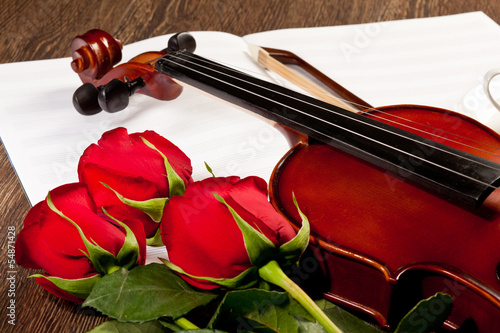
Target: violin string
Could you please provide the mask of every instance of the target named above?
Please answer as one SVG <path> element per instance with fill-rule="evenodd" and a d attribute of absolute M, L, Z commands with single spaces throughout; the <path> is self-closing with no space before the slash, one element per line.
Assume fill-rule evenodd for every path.
<path fill-rule="evenodd" d="M 197 73 L 214 79 L 221 82 L 232 86 L 243 91 L 245 91 L 258 97 L 266 99 L 293 110 L 304 115 L 329 124 L 329 125 L 340 128 L 349 132 L 397 151 L 401 153 L 434 165 L 445 170 L 470 179 L 476 181 L 476 179 L 427 160 L 420 156 L 414 155 L 378 141 L 370 137 L 364 136 L 352 130 L 340 127 L 340 126 L 329 122 L 323 119 L 277 101 L 234 85 L 203 72 L 197 70 L 184 65 L 180 63 L 176 63 L 176 65 L 187 68 Z M 324 110 L 329 112 L 331 111 L 315 104 L 285 94 L 279 91 L 276 91 L 266 87 L 260 86 L 254 83 L 235 76 L 230 76 L 230 75 L 214 69 L 207 67 L 195 62 L 170 54 L 170 58 L 174 58 L 182 60 L 219 74 L 225 76 L 268 90 L 274 93 L 288 97 Z M 437 149 L 448 154 L 461 158 L 463 157 L 455 153 L 432 146 L 424 142 L 421 142 L 411 139 L 416 142 L 430 147 L 433 149 Z M 195 58 L 188 53 L 183 53 L 184 56 L 196 60 L 194 61 L 204 60 L 201 57 Z M 477 161 L 465 158 L 472 162 L 490 168 L 494 168 L 490 165 L 484 164 Z M 403 136 L 400 133 L 392 133 L 401 136 Z M 231 71 L 235 70 L 231 68 L 226 68 Z M 347 117 L 342 114 L 337 114 L 340 116 Z M 354 118 L 355 122 L 360 120 Z M 389 131 L 383 128 L 380 128 L 385 131 Z M 485 185 L 489 186 L 489 184 L 482 183 Z M 369 124 L 371 126 L 375 125 Z"/>
<path fill-rule="evenodd" d="M 369 106 L 362 105 L 336 96 L 340 101 L 366 109 L 371 109 L 367 112 L 373 118 L 379 119 L 381 121 L 386 121 L 396 125 L 424 134 L 449 142 L 496 157 L 500 157 L 500 153 L 496 153 L 473 145 L 474 144 L 494 149 L 500 149 L 500 146 L 498 146 L 486 143 L 455 133 L 439 129 L 440 134 L 422 129 L 417 128 L 404 123 L 382 117 L 370 112 L 375 110 L 376 112 L 412 124 L 422 126 L 434 131 L 438 130 L 438 129 L 429 125 L 423 124 L 416 121 L 392 114 L 392 113 Z M 248 69 L 221 62 L 214 59 L 200 57 L 198 60 L 207 63 L 210 61 L 224 65 L 229 68 L 233 69 L 237 69 L 246 74 L 250 73 L 257 77 L 268 79 L 270 76 L 254 71 L 248 70 Z M 317 92 L 318 95 L 328 95 L 324 92 Z M 468 141 L 470 144 L 456 140 L 458 139 Z M 444 135 L 454 136 L 457 139 L 454 139 Z M 334 111 L 327 109 L 323 109 L 333 113 Z M 301 85 L 295 85 L 302 89 Z M 186 52 L 185 55 L 187 56 L 190 54 Z"/>
<path fill-rule="evenodd" d="M 414 120 L 408 119 L 374 107 L 354 102 L 335 95 L 338 100 L 369 111 L 359 112 L 359 114 L 368 113 L 373 118 L 379 119 L 382 121 L 387 121 L 400 126 L 446 141 L 478 151 L 482 152 L 491 156 L 500 157 L 500 153 L 496 153 L 462 142 L 450 138 L 442 135 L 450 135 L 460 139 L 468 141 L 475 144 L 495 149 L 500 149 L 500 145 L 495 145 L 475 140 L 469 137 L 463 136 L 456 133 L 442 130 L 442 129 L 433 127 L 429 125 L 423 124 Z M 205 56 L 197 59 L 206 63 L 210 61 L 224 65 L 229 68 L 242 71 L 243 72 L 265 80 L 269 79 L 269 75 L 231 64 Z M 421 129 L 396 121 L 381 117 L 371 112 L 373 111 L 394 118 L 400 119 L 402 121 L 429 128 L 431 130 L 438 130 L 444 134 L 440 135 L 435 133 Z M 322 96 L 329 96 L 332 94 L 322 91 L 312 91 L 316 94 Z M 145 63 L 153 66 L 157 60 L 164 57 L 160 56 Z M 305 87 L 299 84 L 293 84 L 304 91 Z M 274 81 L 281 83 L 281 82 L 273 77 Z M 331 110 L 324 109 L 329 112 L 335 112 Z M 187 52 L 183 54 L 190 54 Z"/>
<path fill-rule="evenodd" d="M 353 134 L 387 147 L 408 156 L 432 165 L 473 181 L 490 188 L 496 189 L 496 187 L 472 177 L 425 159 L 420 156 L 409 153 L 397 148 L 363 135 L 354 131 L 344 128 L 313 115 L 309 114 L 297 109 L 253 92 L 237 86 L 210 75 L 184 65 L 176 61 L 175 64 L 193 71 L 201 75 L 203 75 L 232 86 L 243 91 L 245 91 L 258 97 L 266 99 L 298 112 L 304 115 L 318 120 L 327 123 L 332 126 L 340 128 Z M 181 57 L 174 55 L 174 53 L 170 53 L 169 57 L 187 62 L 214 72 L 224 76 L 228 76 L 234 79 L 256 86 L 256 84 L 252 82 L 246 81 L 238 77 L 230 76 L 230 75 L 208 67 L 199 64 Z M 259 86 L 274 93 L 298 100 L 297 98 L 283 94 L 282 92 L 273 90 L 269 88 Z M 493 168 L 492 166 L 484 164 L 474 160 L 469 160 L 472 162 L 489 168 Z M 455 155 L 456 157 L 463 158 L 463 156 L 437 148 L 440 150 L 451 155 Z M 323 107 L 301 100 L 300 101 L 318 108 L 324 109 Z M 418 143 L 426 145 L 433 149 L 437 149 L 434 146 L 411 139 L 412 140 Z M 182 55 L 198 61 L 198 58 L 191 57 L 189 53 L 186 52 Z M 416 174 L 417 173 L 405 168 L 406 171 Z M 392 133 L 400 136 L 402 136 L 398 133 Z M 338 115 L 346 117 L 345 115 L 340 114 Z M 230 68 L 226 68 L 233 71 L 235 71 Z M 387 130 L 382 128 L 382 130 L 387 131 Z"/>
<path fill-rule="evenodd" d="M 462 142 L 456 140 L 445 136 L 430 132 L 430 131 L 414 127 L 395 120 L 392 120 L 372 114 L 368 111 L 372 118 L 380 119 L 380 121 L 386 121 L 409 129 L 441 139 L 445 141 L 451 142 L 459 145 L 465 147 L 497 157 L 500 157 L 500 154 L 478 147 Z M 500 149 L 500 146 L 497 146 L 476 140 L 451 132 L 438 129 L 429 125 L 423 124 L 413 120 L 409 119 L 380 110 L 373 108 L 372 110 L 379 112 L 391 117 L 410 123 L 428 128 L 430 130 L 438 130 L 444 134 L 448 135 L 452 135 L 458 139 L 462 139 L 480 145 L 494 149 Z"/>
<path fill-rule="evenodd" d="M 286 95 L 278 91 L 270 90 L 273 92 L 282 95 L 289 97 L 319 108 L 329 112 L 336 113 L 333 111 L 322 107 L 299 99 L 292 96 Z M 196 58 L 192 57 L 190 53 L 186 52 L 183 55 L 192 59 L 214 65 L 207 60 L 202 57 L 198 57 Z M 215 69 L 206 67 L 192 61 L 191 63 L 202 67 L 206 69 L 211 70 L 217 73 L 222 75 L 229 76 L 229 75 L 216 70 Z M 476 147 L 467 145 L 459 142 L 455 143 L 460 144 L 478 150 L 495 155 L 497 154 L 484 150 L 480 149 Z M 482 165 L 492 169 L 498 170 L 490 165 L 483 164 L 477 161 L 468 159 L 474 163 Z M 438 137 L 445 140 L 448 138 L 435 135 L 431 133 L 420 130 L 424 133 Z M 442 151 L 456 156 L 461 157 L 460 155 L 438 148 L 437 149 Z M 253 83 L 236 77 L 232 77 L 249 84 L 257 85 Z M 308 116 L 312 116 L 299 110 L 295 109 L 295 110 Z M 432 148 L 437 148 L 435 147 L 425 143 L 422 143 Z M 398 123 L 392 120 L 392 122 L 400 125 L 405 126 L 404 124 Z M 325 120 L 320 118 L 316 118 L 319 120 L 325 122 Z M 258 86 L 267 90 L 270 88 Z M 234 70 L 233 68 L 227 67 L 228 70 Z M 199 74 L 208 75 L 205 73 L 201 73 Z M 449 139 L 449 141 L 456 142 L 453 140 Z M 427 161 L 426 159 L 420 158 L 422 160 Z M 406 120 L 405 118 L 401 117 L 401 119 Z M 177 58 L 185 60 L 187 59 L 181 58 Z M 291 106 L 283 105 L 289 107 Z M 385 119 L 380 117 L 379 117 L 381 119 Z M 189 68 L 193 70 L 193 68 Z M 256 93 L 250 92 L 254 94 Z M 217 64 L 217 62 L 214 63 Z"/>

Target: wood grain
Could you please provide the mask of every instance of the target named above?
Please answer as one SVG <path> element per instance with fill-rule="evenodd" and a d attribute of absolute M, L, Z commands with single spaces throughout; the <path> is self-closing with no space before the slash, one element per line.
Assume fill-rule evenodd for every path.
<path fill-rule="evenodd" d="M 271 0 L 248 1 L 240 0 L 184 1 L 180 0 L 166 1 L 143 0 L 123 1 L 90 0 L 86 1 L 54 0 L 29 0 L 23 1 L 3 0 L 1 4 L 0 19 L 2 30 L 0 37 L 0 63 L 4 63 L 71 56 L 68 48 L 73 37 L 93 28 L 103 29 L 118 37 L 125 44 L 158 35 L 186 30 L 218 30 L 240 35 L 275 29 L 299 27 L 340 25 L 444 15 L 482 10 L 495 21 L 500 24 L 500 2 L 483 0 L 418 0 L 414 1 L 398 0 L 364 0 L 276 1 Z M 34 272 L 17 267 L 16 284 L 16 326 L 7 324 L 6 306 L 8 287 L 6 271 L 7 263 L 7 227 L 16 226 L 16 234 L 21 229 L 23 219 L 30 207 L 2 145 L 0 145 L 0 233 L 1 273 L 0 306 L 1 310 L 0 332 L 85 332 L 106 319 L 91 313 L 80 313 L 75 305 L 48 294 L 31 279 L 26 278 Z"/>

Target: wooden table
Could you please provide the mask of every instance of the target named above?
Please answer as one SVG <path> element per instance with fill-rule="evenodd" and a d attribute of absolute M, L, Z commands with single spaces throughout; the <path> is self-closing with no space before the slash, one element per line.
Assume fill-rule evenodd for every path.
<path fill-rule="evenodd" d="M 3 0 L 1 5 L 0 20 L 2 31 L 0 35 L 0 63 L 5 63 L 71 56 L 69 46 L 72 38 L 93 28 L 100 28 L 120 38 L 124 44 L 163 34 L 188 30 L 216 30 L 241 35 L 274 29 L 298 27 L 340 25 L 444 15 L 481 10 L 500 24 L 500 2 L 491 0 L 421 0 L 417 1 L 397 0 L 366 0 L 277 1 L 269 0 L 256 1 L 234 0 L 192 1 L 173 0 L 169 1 L 91 1 L 29 0 L 25 1 Z M 16 285 L 16 326 L 9 325 L 6 316 L 9 286 L 7 278 L 7 234 L 9 226 L 15 226 L 17 234 L 22 227 L 23 219 L 30 207 L 4 149 L 0 144 L 0 245 L 1 251 L 0 332 L 85 332 L 104 320 L 104 318 L 81 312 L 74 304 L 56 298 L 37 285 L 33 279 L 26 279 L 33 272 L 17 266 Z"/>

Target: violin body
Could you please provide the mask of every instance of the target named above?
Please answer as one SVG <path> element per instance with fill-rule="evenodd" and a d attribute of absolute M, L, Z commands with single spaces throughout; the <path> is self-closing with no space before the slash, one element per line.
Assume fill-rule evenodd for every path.
<path fill-rule="evenodd" d="M 500 192 L 494 191 L 479 209 L 469 208 L 428 192 L 394 174 L 381 169 L 330 146 L 317 142 L 298 144 L 283 158 L 274 171 L 270 185 L 270 197 L 275 208 L 298 228 L 301 220 L 293 203 L 292 192 L 296 196 L 299 206 L 311 222 L 311 242 L 324 274 L 329 279 L 329 288 L 325 294 L 326 298 L 364 313 L 377 321 L 381 326 L 394 329 L 401 317 L 422 299 L 441 292 L 451 295 L 454 300 L 453 312 L 447 323 L 449 329 L 458 328 L 468 319 L 474 321 L 479 332 L 500 332 L 500 285 L 498 266 L 500 262 Z M 367 112 L 364 116 L 388 119 L 395 115 L 405 119 L 415 132 L 427 131 L 423 136 L 499 162 L 500 136 L 480 123 L 459 114 L 434 108 L 415 106 L 393 106 Z M 436 304 L 435 311 L 442 310 L 442 305 Z"/>

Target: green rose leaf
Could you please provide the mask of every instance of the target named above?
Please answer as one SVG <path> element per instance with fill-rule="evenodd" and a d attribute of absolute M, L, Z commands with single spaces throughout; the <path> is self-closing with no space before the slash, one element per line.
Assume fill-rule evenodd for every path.
<path fill-rule="evenodd" d="M 119 322 L 115 320 L 111 321 L 107 321 L 91 330 L 87 333 L 151 333 L 164 333 L 163 326 L 157 321 L 151 321 L 140 323 L 129 323 Z"/>
<path fill-rule="evenodd" d="M 100 274 L 97 274 L 87 278 L 75 279 L 65 279 L 57 277 L 51 276 L 47 276 L 40 274 L 34 274 L 29 277 L 43 278 L 51 282 L 60 289 L 65 291 L 80 299 L 85 299 L 91 292 L 94 286 L 98 283 L 101 278 Z"/>
<path fill-rule="evenodd" d="M 177 331 L 180 333 L 228 333 L 225 331 L 218 330 L 206 329 L 197 329 L 193 330 L 187 330 Z M 240 333 L 245 333 L 242 331 L 237 331 Z"/>
<path fill-rule="evenodd" d="M 206 329 L 198 329 L 194 330 L 187 330 L 177 331 L 180 333 L 226 333 L 228 332 L 218 330 Z M 241 333 L 243 333 L 243 331 L 238 331 Z"/>
<path fill-rule="evenodd" d="M 220 195 L 213 193 L 216 199 L 227 207 L 233 216 L 243 235 L 245 246 L 251 263 L 256 266 L 259 266 L 266 263 L 269 259 L 274 258 L 277 250 L 273 243 L 263 234 L 259 232 L 239 216 L 237 213 Z"/>
<path fill-rule="evenodd" d="M 311 318 L 305 310 L 286 293 L 254 289 L 248 289 L 240 291 L 232 291 L 227 293 L 207 327 L 225 330 L 232 332 L 237 329 L 255 332 L 264 332 L 297 333 L 299 325 L 292 313 L 297 313 L 304 318 Z"/>
<path fill-rule="evenodd" d="M 105 314 L 120 321 L 136 322 L 153 320 L 162 317 L 177 318 L 182 316 L 193 309 L 206 304 L 215 299 L 217 295 L 195 291 L 182 279 L 164 265 L 154 263 L 144 266 L 138 266 L 129 271 L 122 269 L 103 277 L 96 285 L 83 305 L 92 307 Z"/>
<path fill-rule="evenodd" d="M 437 293 L 437 294 L 419 302 L 401 321 L 395 331 L 395 333 L 421 333 L 432 332 L 440 328 L 451 313 L 453 305 L 453 300 L 451 296 L 443 293 Z"/>
<path fill-rule="evenodd" d="M 339 307 L 332 303 L 324 299 L 316 301 L 316 303 L 325 313 L 339 328 L 345 332 L 354 333 L 382 333 L 385 332 L 376 327 L 362 320 Z"/>
<path fill-rule="evenodd" d="M 310 333 L 326 333 L 325 329 L 296 301 L 287 293 L 257 289 L 248 289 L 228 292 L 220 304 L 209 324 L 209 328 L 225 330 L 230 332 L 246 330 L 252 332 L 276 332 L 285 333 L 289 332 Z M 323 299 L 315 302 L 344 332 L 355 333 L 382 333 L 383 331 L 369 324 L 331 303 Z"/>
<path fill-rule="evenodd" d="M 316 321 L 314 322 L 309 321 L 297 315 L 292 313 L 296 320 L 298 325 L 298 329 L 297 332 L 300 333 L 325 333 L 325 330 L 321 324 Z"/>

